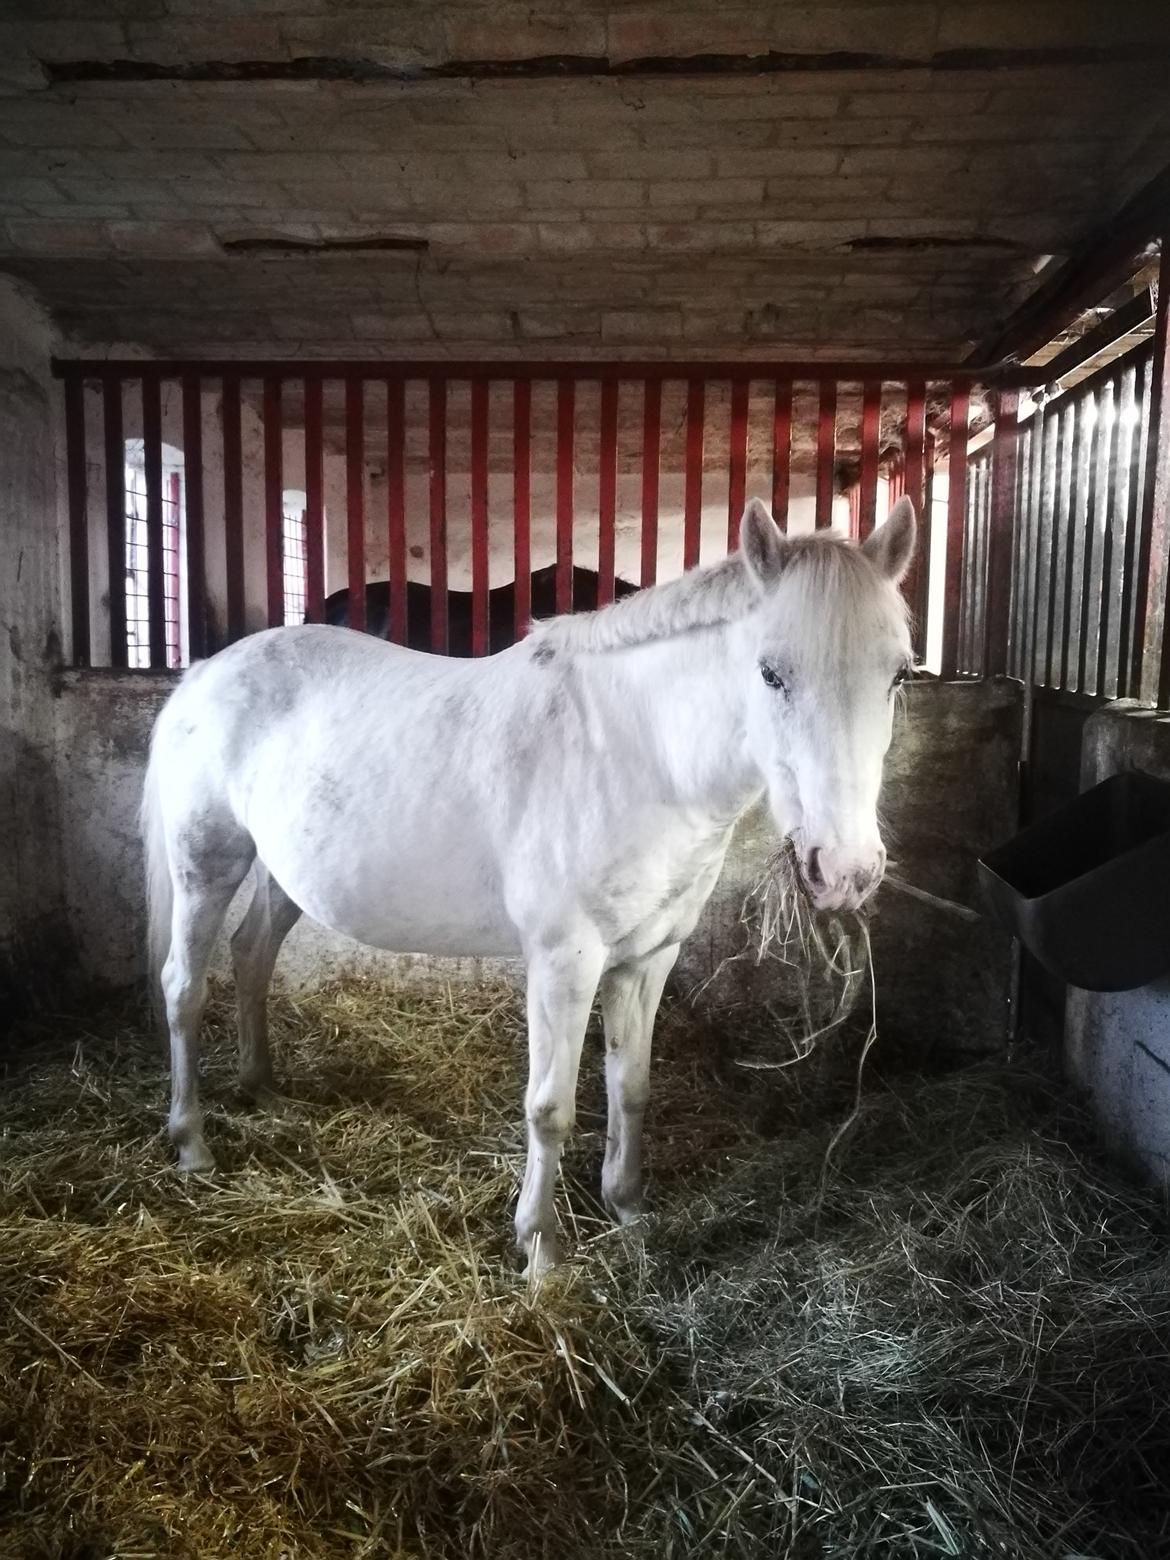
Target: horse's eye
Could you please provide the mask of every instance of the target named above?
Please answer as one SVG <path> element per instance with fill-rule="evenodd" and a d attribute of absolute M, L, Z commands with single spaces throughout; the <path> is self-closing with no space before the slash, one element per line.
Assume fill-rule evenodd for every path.
<path fill-rule="evenodd" d="M 760 669 L 763 680 L 768 687 L 780 691 L 786 691 L 786 685 L 783 679 L 773 666 L 762 662 Z"/>
<path fill-rule="evenodd" d="M 911 675 L 910 667 L 903 665 L 896 673 L 893 679 L 892 686 L 892 690 L 908 681 Z"/>

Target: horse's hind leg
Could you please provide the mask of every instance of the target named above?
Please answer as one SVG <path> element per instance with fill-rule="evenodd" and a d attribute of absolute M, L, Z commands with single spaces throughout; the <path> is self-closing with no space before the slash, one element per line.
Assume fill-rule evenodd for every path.
<path fill-rule="evenodd" d="M 270 1102 L 274 1093 L 274 1081 L 268 1043 L 267 1016 L 267 994 L 279 949 L 302 912 L 258 859 L 255 892 L 248 910 L 231 940 L 239 1019 L 240 1087 L 245 1095 L 260 1104 Z"/>
<path fill-rule="evenodd" d="M 177 1149 L 180 1169 L 191 1171 L 214 1169 L 214 1160 L 204 1140 L 198 1086 L 198 1038 L 207 992 L 206 977 L 216 938 L 231 901 L 251 864 L 252 844 L 247 835 L 184 860 L 180 849 L 173 864 L 174 896 L 172 910 L 170 948 L 161 973 L 171 1051 L 171 1101 L 168 1135 Z"/>

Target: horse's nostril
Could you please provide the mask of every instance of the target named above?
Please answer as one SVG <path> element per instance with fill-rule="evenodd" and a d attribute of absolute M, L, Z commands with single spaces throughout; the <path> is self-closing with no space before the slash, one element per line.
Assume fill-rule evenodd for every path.
<path fill-rule="evenodd" d="M 820 860 L 821 852 L 819 847 L 813 847 L 808 854 L 805 870 L 809 886 L 815 891 L 822 890 L 826 885 L 822 874 Z"/>

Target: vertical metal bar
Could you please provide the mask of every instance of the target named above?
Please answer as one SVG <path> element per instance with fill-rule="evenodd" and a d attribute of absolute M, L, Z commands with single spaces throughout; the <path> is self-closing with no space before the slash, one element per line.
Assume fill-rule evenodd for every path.
<path fill-rule="evenodd" d="M 1051 640 L 1048 626 L 1052 610 L 1052 580 L 1057 554 L 1056 519 L 1060 474 L 1059 438 L 1060 420 L 1058 411 L 1052 415 L 1045 414 L 1043 458 L 1038 527 L 1040 549 L 1035 577 L 1034 598 L 1034 630 L 1033 679 L 1037 686 L 1047 685 L 1051 653 Z"/>
<path fill-rule="evenodd" d="M 446 457 L 447 435 L 447 382 L 439 374 L 429 380 L 429 490 L 430 522 L 431 650 L 437 653 L 447 654 L 448 644 L 447 489 Z"/>
<path fill-rule="evenodd" d="M 345 457 L 346 461 L 347 577 L 349 600 L 349 627 L 364 632 L 367 620 L 366 607 L 364 486 L 364 384 L 360 377 L 351 374 L 345 380 Z"/>
<path fill-rule="evenodd" d="M 224 469 L 224 510 L 227 602 L 227 637 L 230 643 L 245 633 L 242 460 L 241 433 L 241 386 L 238 374 L 224 375 L 222 390 L 222 434 Z"/>
<path fill-rule="evenodd" d="M 269 627 L 281 626 L 284 622 L 283 498 L 283 470 L 281 382 L 277 376 L 268 376 L 263 383 L 263 422 L 267 620 Z"/>
<path fill-rule="evenodd" d="M 916 659 L 924 656 L 929 602 L 929 553 L 931 518 L 926 501 L 925 384 L 919 381 L 907 384 L 907 415 L 904 458 L 901 468 L 901 494 L 909 497 L 918 521 L 914 558 L 904 586 L 904 593 L 913 617 L 913 641 Z"/>
<path fill-rule="evenodd" d="M 1018 391 L 1002 389 L 998 394 L 991 457 L 990 499 L 988 514 L 987 577 L 983 630 L 984 644 L 982 659 L 985 677 L 1003 676 L 1007 668 L 1012 562 L 1012 548 L 1018 450 Z M 963 391 L 963 440 L 966 445 L 967 404 Z"/>
<path fill-rule="evenodd" d="M 1093 568 L 1095 552 L 1095 531 L 1100 499 L 1102 448 L 1104 421 L 1101 414 L 1101 393 L 1093 392 L 1092 403 L 1095 413 L 1089 440 L 1088 488 L 1085 517 L 1082 565 L 1077 674 L 1077 692 L 1086 692 L 1090 635 L 1090 620 L 1093 610 Z"/>
<path fill-rule="evenodd" d="M 163 544 L 162 440 L 161 431 L 161 386 L 157 373 L 147 373 L 141 378 L 146 499 L 149 657 L 151 669 L 165 669 L 167 665 Z"/>
<path fill-rule="evenodd" d="M 1170 533 L 1170 401 L 1166 381 L 1170 358 L 1170 232 L 1162 237 L 1153 365 L 1150 394 L 1149 443 L 1147 458 L 1147 488 L 1148 534 L 1160 557 L 1165 561 Z M 1161 634 L 1157 703 L 1159 708 L 1165 708 L 1170 702 L 1170 569 L 1168 565 L 1163 582 L 1164 596 L 1159 605 L 1159 627 Z M 1146 611 L 1142 613 L 1143 637 L 1146 627 Z"/>
<path fill-rule="evenodd" d="M 1074 584 L 1078 577 L 1076 567 L 1077 541 L 1079 533 L 1083 544 L 1087 521 L 1087 496 L 1092 445 L 1091 430 L 1086 429 L 1086 399 L 1073 406 L 1072 477 L 1070 492 L 1061 660 L 1061 688 L 1069 689 L 1072 659 L 1077 642 L 1074 635 L 1073 594 Z"/>
<path fill-rule="evenodd" d="M 557 385 L 556 513 L 556 562 L 555 601 L 557 613 L 571 613 L 573 606 L 574 461 L 575 415 L 575 381 L 571 378 L 562 376 Z"/>
<path fill-rule="evenodd" d="M 201 381 L 196 373 L 184 375 L 182 385 L 184 484 L 185 499 L 187 612 L 189 657 L 193 662 L 207 654 L 207 615 Z"/>
<path fill-rule="evenodd" d="M 598 552 L 598 607 L 613 602 L 615 591 L 615 538 L 616 518 L 618 381 L 605 380 L 601 388 L 599 447 L 599 529 Z"/>
<path fill-rule="evenodd" d="M 126 529 L 125 452 L 123 426 L 122 381 L 108 377 L 103 383 L 103 419 L 111 666 L 124 669 L 128 663 L 126 607 L 127 562 Z"/>
<path fill-rule="evenodd" d="M 531 501 L 531 381 L 517 379 L 513 384 L 513 493 L 515 602 L 514 632 L 517 643 L 527 634 L 531 617 L 531 564 L 530 541 Z"/>
<path fill-rule="evenodd" d="M 831 527 L 834 490 L 835 445 L 835 428 L 838 386 L 833 380 L 821 383 L 820 392 L 817 435 L 815 525 L 818 530 Z"/>
<path fill-rule="evenodd" d="M 661 382 L 656 379 L 647 379 L 644 383 L 643 443 L 642 452 L 642 521 L 640 582 L 642 586 L 652 585 L 656 581 L 658 541 L 660 441 L 661 419 Z"/>
<path fill-rule="evenodd" d="M 1127 439 L 1124 469 L 1124 550 L 1121 567 L 1121 594 L 1119 607 L 1117 675 L 1117 696 L 1131 697 L 1130 669 L 1137 544 L 1140 479 L 1137 463 L 1140 451 L 1139 427 L 1143 421 L 1144 411 L 1139 390 L 1138 365 L 1130 364 L 1124 373 L 1120 416 Z"/>
<path fill-rule="evenodd" d="M 306 545 L 306 616 L 309 621 L 319 623 L 324 621 L 324 527 L 322 415 L 323 381 L 314 375 L 306 377 L 304 389 L 305 409 Z"/>
<path fill-rule="evenodd" d="M 961 675 L 968 670 L 970 646 L 971 568 L 972 553 L 970 516 L 978 512 L 979 496 L 979 468 L 977 462 L 973 470 L 969 471 L 968 482 L 972 500 L 969 506 L 968 523 L 963 530 L 958 598 L 959 602 L 959 626 L 956 650 L 956 671 Z"/>
<path fill-rule="evenodd" d="M 1029 532 L 1030 542 L 1030 568 L 1028 572 L 1028 599 L 1026 603 L 1028 642 L 1028 663 L 1026 674 L 1035 687 L 1041 680 L 1037 651 L 1041 634 L 1041 580 L 1044 575 L 1044 518 L 1051 509 L 1051 469 L 1053 465 L 1048 432 L 1047 391 L 1037 403 L 1033 422 L 1036 429 L 1036 447 L 1033 458 L 1033 494 Z"/>
<path fill-rule="evenodd" d="M 1106 478 L 1101 501 L 1104 511 L 1100 576 L 1101 586 L 1095 689 L 1098 698 L 1105 697 L 1108 668 L 1110 631 L 1112 624 L 1112 582 L 1114 570 L 1114 543 L 1119 517 L 1124 514 L 1124 494 L 1119 492 L 1119 439 L 1121 423 L 1121 386 L 1119 376 L 1114 373 L 1108 383 L 1110 417 L 1107 431 L 1108 451 L 1106 461 Z"/>
<path fill-rule="evenodd" d="M 746 478 L 749 382 L 738 379 L 732 382 L 730 410 L 728 495 L 728 553 L 734 551 L 739 541 L 739 529 L 746 503 Z"/>
<path fill-rule="evenodd" d="M 489 519 L 488 496 L 488 441 L 489 387 L 487 380 L 476 380 L 471 387 L 471 490 L 470 494 L 472 545 L 472 656 L 486 655 L 489 648 Z"/>
<path fill-rule="evenodd" d="M 1068 502 L 1068 487 L 1071 470 L 1071 454 L 1068 413 L 1058 405 L 1054 421 L 1056 432 L 1053 466 L 1050 478 L 1051 504 L 1049 578 L 1045 641 L 1046 648 L 1043 680 L 1047 686 L 1059 686 L 1059 658 L 1057 652 L 1057 638 L 1059 627 L 1056 610 L 1063 574 L 1063 539 L 1066 534 L 1066 514 Z"/>
<path fill-rule="evenodd" d="M 792 428 L 792 385 L 790 381 L 776 380 L 774 388 L 772 470 L 772 490 L 771 499 L 773 516 L 782 530 L 787 531 L 790 488 L 791 434 Z"/>
<path fill-rule="evenodd" d="M 958 647 L 961 557 L 965 522 L 969 392 L 966 385 L 953 387 L 950 411 L 950 441 L 948 457 L 948 510 L 946 536 L 943 640 L 941 676 L 945 679 L 954 678 L 958 669 Z"/>
<path fill-rule="evenodd" d="M 1151 545 L 1144 521 L 1149 472 L 1154 406 L 1153 400 L 1154 354 L 1152 350 L 1145 362 L 1142 378 L 1142 413 L 1138 430 L 1138 452 L 1135 470 L 1135 485 L 1138 490 L 1136 531 L 1137 535 L 1134 569 L 1134 617 L 1130 639 L 1129 673 L 1131 696 L 1140 700 L 1143 695 L 1143 679 L 1145 624 L 1148 613 L 1148 604 Z M 1147 599 L 1143 605 L 1140 625 L 1138 619 L 1139 596 L 1144 587 Z M 1145 547 L 1144 566 L 1142 560 L 1143 543 Z"/>
<path fill-rule="evenodd" d="M 687 402 L 684 501 L 684 528 L 683 567 L 688 570 L 699 563 L 701 537 L 702 488 L 705 404 L 705 385 L 701 377 L 695 376 L 689 381 Z"/>
<path fill-rule="evenodd" d="M 858 523 L 858 537 L 862 542 L 872 533 L 876 520 L 876 515 L 882 386 L 880 381 L 870 381 L 864 385 L 862 410 L 860 488 Z"/>
<path fill-rule="evenodd" d="M 88 528 L 86 479 L 87 461 L 84 404 L 84 382 L 79 373 L 71 372 L 64 383 L 68 505 L 71 614 L 71 657 L 73 666 L 89 666 L 91 657 L 90 638 Z M 111 580 L 111 598 L 115 586 Z"/>
<path fill-rule="evenodd" d="M 389 606 L 388 638 L 396 644 L 405 645 L 408 641 L 407 543 L 405 513 L 405 382 L 401 377 L 387 379 L 387 516 L 388 538 Z"/>

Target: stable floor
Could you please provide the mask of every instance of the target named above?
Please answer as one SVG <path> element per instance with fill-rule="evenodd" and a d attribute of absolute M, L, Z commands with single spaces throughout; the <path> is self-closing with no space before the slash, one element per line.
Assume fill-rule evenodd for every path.
<path fill-rule="evenodd" d="M 505 988 L 383 990 L 355 984 L 274 1003 L 274 1034 L 291 1103 L 278 1118 L 246 1111 L 235 1096 L 229 1006 L 217 1000 L 207 1038 L 206 1095 L 219 1176 L 183 1181 L 160 1133 L 166 1090 L 165 1058 L 132 1012 L 42 1021 L 0 1092 L 0 1554 L 50 1560 L 371 1557 L 880 1556 L 1144 1557 L 1170 1554 L 1164 1471 L 1170 1464 L 1170 1245 L 1162 1212 L 1102 1166 L 1078 1111 L 1026 1064 L 927 1076 L 881 1072 L 881 1044 L 871 1053 L 853 1120 L 859 1034 L 837 1036 L 832 1053 L 777 1073 L 740 1065 L 783 1060 L 768 1028 L 714 1027 L 677 1008 L 661 1019 L 648 1136 L 653 1212 L 638 1231 L 612 1231 L 594 1202 L 604 1136 L 598 1039 L 587 1045 L 579 1131 L 567 1160 L 563 1207 L 573 1259 L 532 1294 L 520 1278 L 507 1238 L 522 1149 L 523 1028 L 516 994 Z"/>

